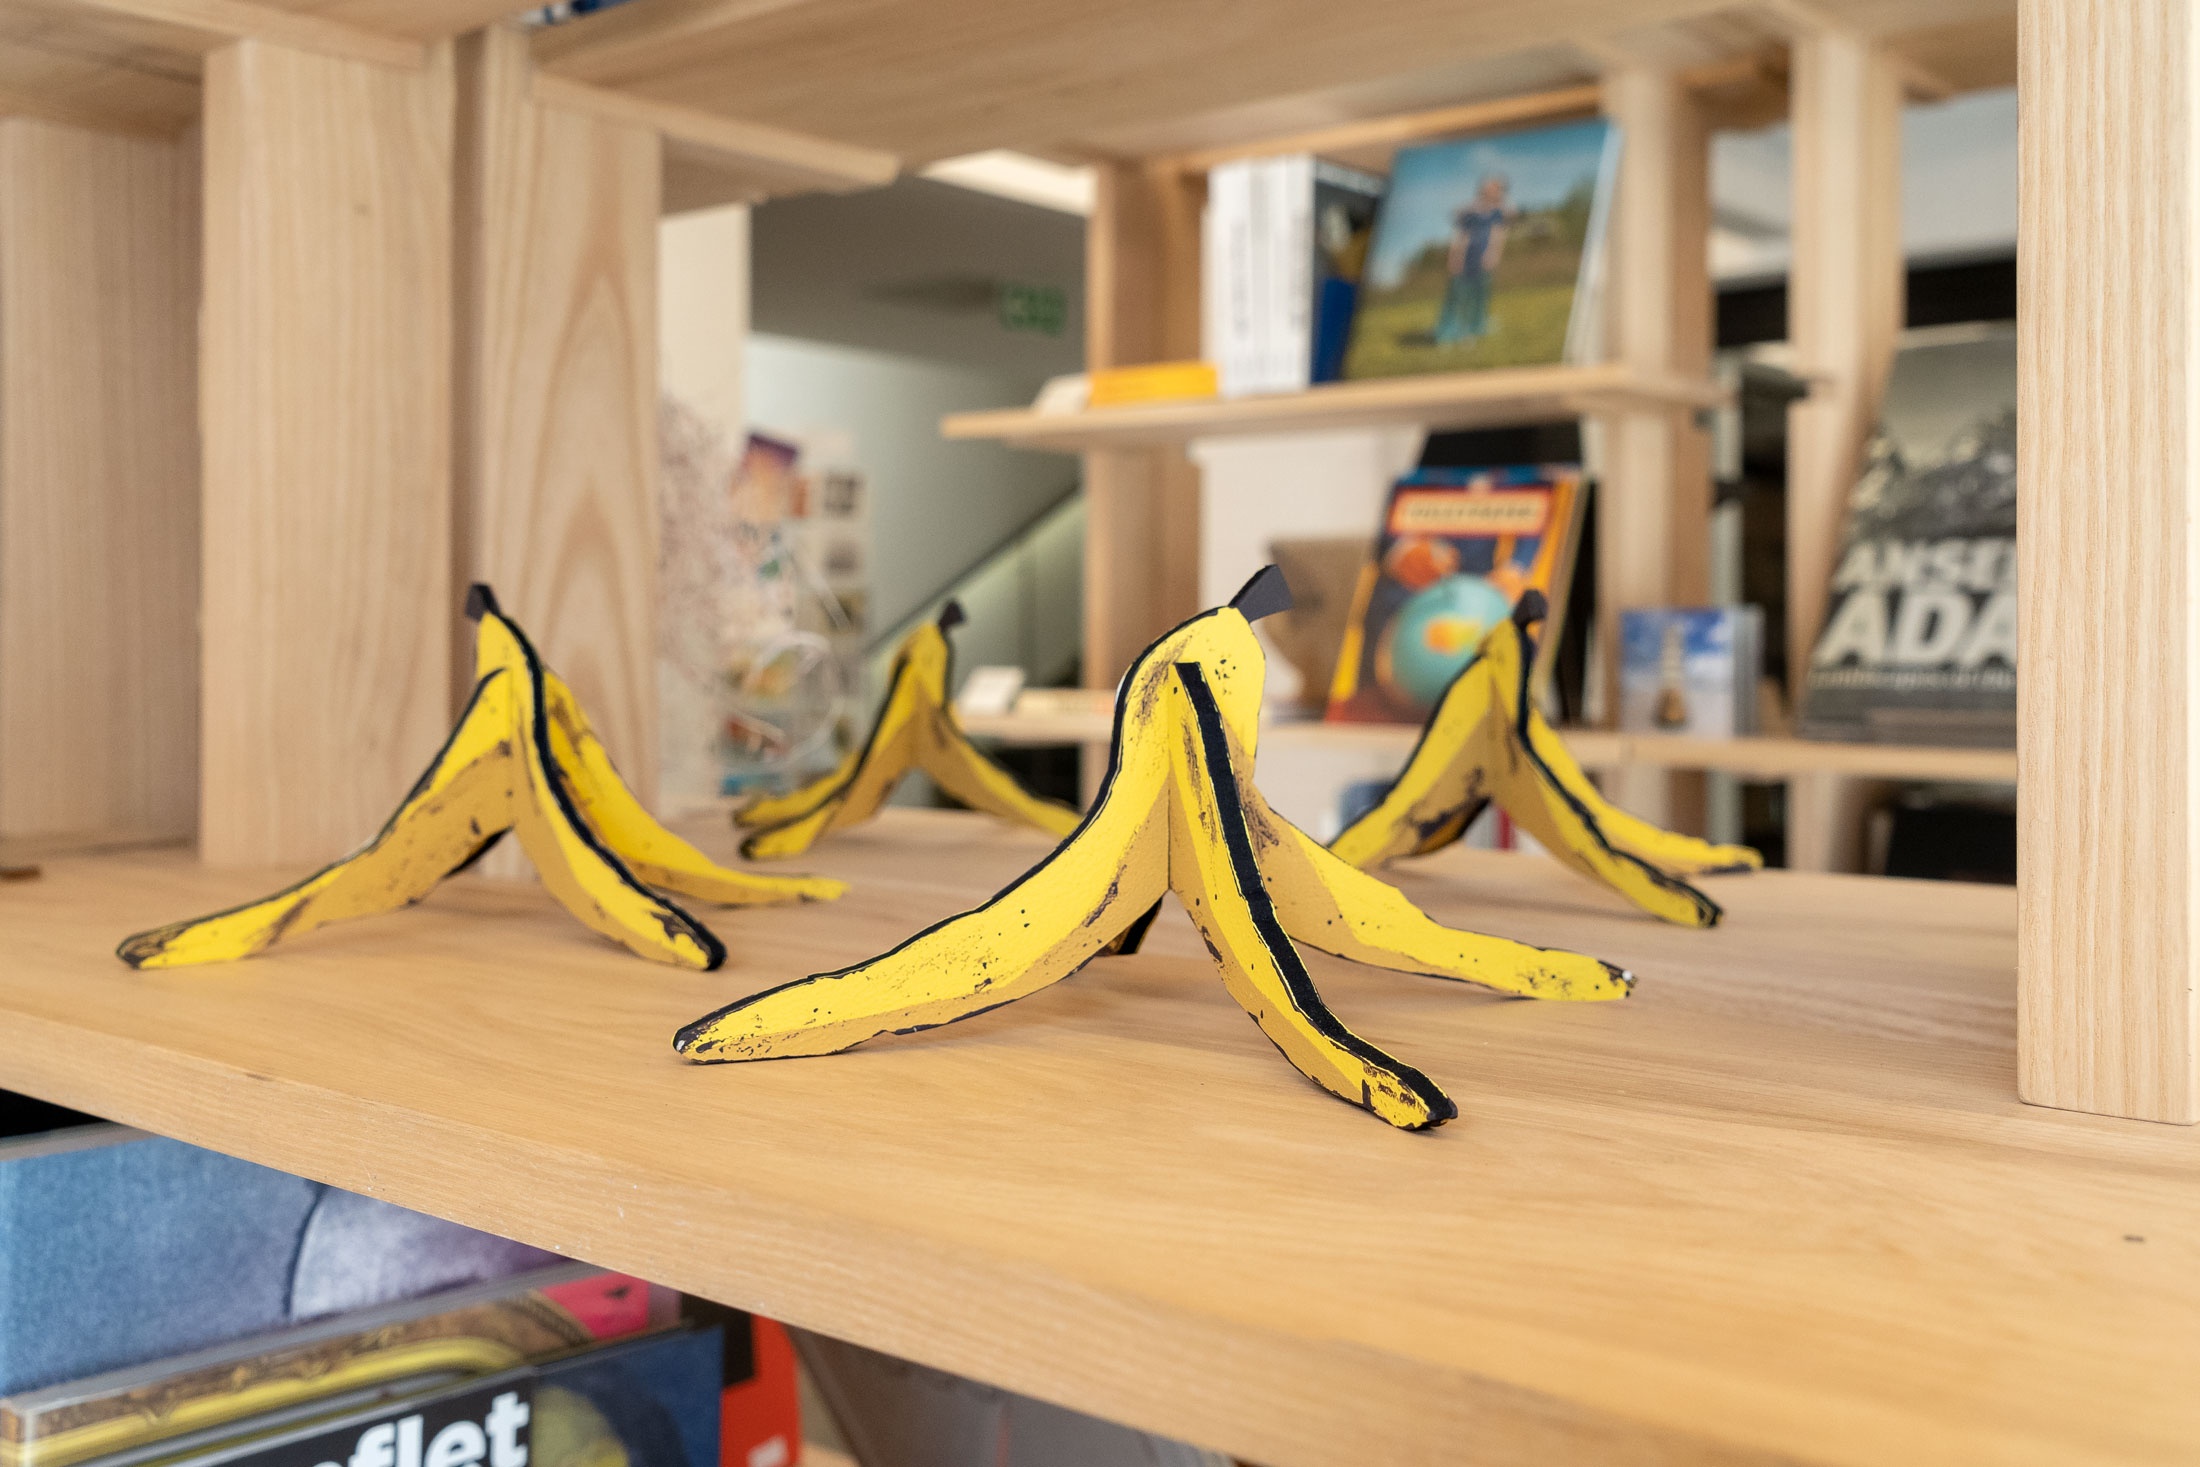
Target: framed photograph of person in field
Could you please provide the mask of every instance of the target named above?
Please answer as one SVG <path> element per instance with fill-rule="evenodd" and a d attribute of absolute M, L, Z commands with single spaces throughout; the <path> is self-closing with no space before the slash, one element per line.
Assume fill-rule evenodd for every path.
<path fill-rule="evenodd" d="M 1343 373 L 1349 379 L 1584 361 L 1591 355 L 1601 275 L 1601 243 L 1617 166 L 1619 132 L 1610 122 L 1592 120 L 1400 149 L 1372 237 Z"/>

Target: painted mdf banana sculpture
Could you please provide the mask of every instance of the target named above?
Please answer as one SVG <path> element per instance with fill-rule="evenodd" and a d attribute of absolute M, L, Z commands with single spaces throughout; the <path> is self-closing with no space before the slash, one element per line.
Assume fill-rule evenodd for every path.
<path fill-rule="evenodd" d="M 1117 695 L 1111 764 L 1094 809 L 1050 856 L 983 906 L 934 926 L 881 957 L 838 972 L 815 975 L 741 1000 L 680 1030 L 675 1048 L 692 1061 L 722 1062 L 832 1053 L 878 1036 L 936 1027 L 1009 1002 L 1054 983 L 1143 927 L 1164 894 L 1174 890 L 1207 941 L 1227 989 L 1294 1066 L 1319 1086 L 1403 1129 L 1433 1127 L 1457 1114 L 1453 1102 L 1429 1078 L 1352 1033 L 1322 1002 L 1295 943 L 1398 971 L 1471 982 L 1530 997 L 1571 1000 L 1622 999 L 1633 984 L 1630 975 L 1596 959 L 1445 928 L 1394 889 L 1339 859 L 1271 810 L 1251 782 L 1265 667 L 1250 621 L 1290 603 L 1279 572 L 1270 566 L 1230 603 L 1186 622 L 1145 651 Z"/>
<path fill-rule="evenodd" d="M 946 792 L 968 806 L 1064 837 L 1078 825 L 1079 815 L 1070 807 L 1026 793 L 1009 773 L 972 745 L 955 721 L 948 700 L 953 655 L 945 633 L 964 619 L 960 604 L 950 600 L 935 621 L 918 627 L 897 650 L 887 692 L 864 744 L 822 777 L 789 793 L 755 802 L 735 813 L 735 823 L 754 832 L 743 842 L 742 854 L 756 860 L 799 855 L 822 835 L 870 820 L 906 773 L 915 767 L 930 775 Z"/>
<path fill-rule="evenodd" d="M 1454 677 L 1426 723 L 1412 756 L 1380 802 L 1332 841 L 1330 850 L 1356 867 L 1372 869 L 1396 857 L 1426 854 L 1456 841 L 1493 798 L 1513 821 L 1574 870 L 1611 887 L 1647 912 L 1680 925 L 1711 927 L 1722 914 L 1719 905 L 1683 877 L 1761 869 L 1762 855 L 1746 846 L 1715 844 L 1658 828 L 1606 802 L 1535 707 L 1527 686 L 1536 651 L 1527 629 L 1547 614 L 1540 592 L 1524 594 L 1511 620 L 1493 629 L 1468 665 Z"/>
<path fill-rule="evenodd" d="M 514 831 L 548 890 L 582 923 L 646 958 L 701 969 L 717 969 L 726 954 L 720 939 L 662 892 L 733 906 L 836 899 L 847 886 L 830 878 L 764 876 L 721 867 L 656 821 L 621 780 L 569 687 L 545 667 L 520 628 L 501 614 L 487 586 L 473 587 L 467 614 L 477 619 L 477 683 L 447 743 L 376 837 L 357 852 L 290 887 L 249 905 L 132 935 L 117 950 L 133 968 L 165 968 L 240 959 L 327 923 L 389 911 L 419 901 L 446 878 L 474 862 L 507 833 Z"/>

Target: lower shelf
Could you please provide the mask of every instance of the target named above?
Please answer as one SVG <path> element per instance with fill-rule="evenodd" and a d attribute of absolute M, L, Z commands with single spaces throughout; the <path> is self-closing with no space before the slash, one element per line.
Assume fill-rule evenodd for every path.
<path fill-rule="evenodd" d="M 413 910 L 327 929 L 242 964 L 140 975 L 109 956 L 121 933 L 247 898 L 299 873 L 206 871 L 174 851 L 52 859 L 40 880 L 0 885 L 0 1084 L 646 1276 L 830 1334 L 1272 1465 L 1477 1460 L 2125 1461 L 2187 1458 L 2200 1420 L 2200 1131 L 2024 1108 L 2015 1098 L 2012 891 L 1776 873 L 1711 882 L 1730 917 L 1710 932 L 1662 927 L 1543 859 L 1455 851 L 1403 868 L 1400 884 L 1442 919 L 1622 962 L 1641 980 L 1624 1004 L 1543 1005 L 1315 958 L 1316 979 L 1344 1019 L 1451 1090 L 1461 1117 L 1435 1133 L 1396 1133 L 1293 1074 L 1223 992 L 1190 924 L 1171 908 L 1140 956 L 1096 961 L 1067 983 L 960 1024 L 823 1059 L 691 1069 L 669 1051 L 674 1027 L 743 992 L 863 958 L 999 889 L 1046 845 L 977 817 L 896 810 L 804 863 L 857 883 L 840 904 L 711 914 L 733 957 L 714 975 L 643 964 L 580 929 L 533 887 L 462 877 Z"/>
<path fill-rule="evenodd" d="M 1591 729 L 1563 730 L 1568 747 L 1587 769 L 1605 769 L 1633 766 L 1716 771 L 1771 780 L 1821 773 L 1890 780 L 2014 783 L 2017 755 L 2011 750 L 1840 743 L 1775 737 L 1712 739 Z M 1111 736 L 1111 716 L 1100 711 L 1067 711 L 1038 714 L 966 715 L 959 720 L 972 735 L 1012 745 L 1106 744 Z M 1420 730 L 1412 726 L 1276 720 L 1263 727 L 1263 746 L 1392 752 L 1401 762 L 1413 749 Z"/>

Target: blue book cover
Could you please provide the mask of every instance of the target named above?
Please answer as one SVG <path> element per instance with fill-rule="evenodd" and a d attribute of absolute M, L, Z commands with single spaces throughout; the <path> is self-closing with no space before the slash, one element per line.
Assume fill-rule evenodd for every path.
<path fill-rule="evenodd" d="M 720 1413 L 724 1346 L 721 1328 L 714 1324 L 597 1349 L 542 1367 L 536 1391 L 535 1448 L 529 1467 L 717 1467 L 720 1455 Z"/>
<path fill-rule="evenodd" d="M 208 1151 L 112 1126 L 88 1126 L 0 1143 L 0 1395 L 37 1388 L 334 1314 L 509 1275 L 557 1261 L 552 1254 Z"/>

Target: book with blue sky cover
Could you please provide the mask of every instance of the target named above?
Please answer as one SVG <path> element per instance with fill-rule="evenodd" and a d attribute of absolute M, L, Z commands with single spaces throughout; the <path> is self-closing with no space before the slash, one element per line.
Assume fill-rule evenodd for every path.
<path fill-rule="evenodd" d="M 1594 354 L 1604 229 L 1616 174 L 1620 131 L 1607 120 L 1595 119 L 1399 149 L 1375 224 L 1342 373 L 1352 379 L 1590 360 Z"/>

